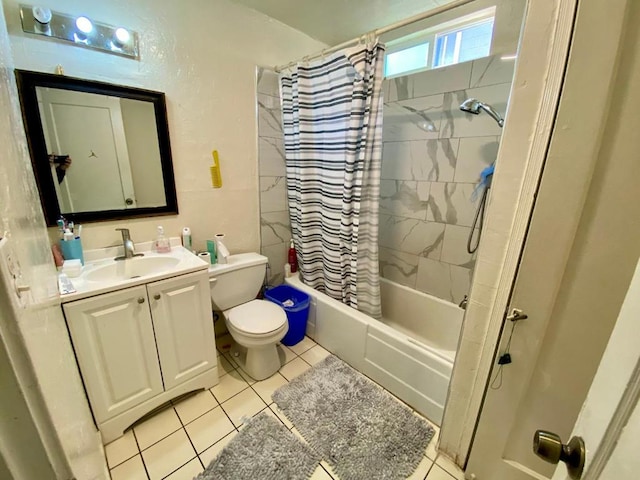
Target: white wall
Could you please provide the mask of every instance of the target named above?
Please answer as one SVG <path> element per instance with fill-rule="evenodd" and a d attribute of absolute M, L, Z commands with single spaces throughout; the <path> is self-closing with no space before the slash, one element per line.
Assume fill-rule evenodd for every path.
<path fill-rule="evenodd" d="M 134 242 L 155 238 L 155 227 L 161 223 L 169 235 L 178 235 L 183 226 L 191 226 L 195 248 L 206 249 L 206 239 L 220 232 L 227 234 L 227 244 L 232 252 L 256 251 L 259 247 L 255 66 L 281 64 L 318 50 L 325 46 L 295 30 L 258 13 L 226 0 L 197 0 L 186 3 L 167 0 L 88 2 L 77 0 L 51 0 L 46 6 L 61 12 L 83 14 L 101 21 L 126 26 L 140 33 L 140 62 L 33 36 L 28 36 L 21 31 L 17 0 L 4 0 L 4 8 L 16 67 L 53 73 L 57 64 L 62 64 L 66 75 L 146 88 L 166 92 L 170 132 L 180 215 L 176 216 L 87 224 L 83 230 L 84 248 L 118 244 L 121 236 L 114 229 L 120 226 L 129 226 Z M 213 148 L 220 152 L 223 189 L 211 188 L 209 169 Z"/>
<path fill-rule="evenodd" d="M 31 286 L 30 300 L 25 308 L 13 308 L 8 298 L 15 298 L 10 290 L 4 290 L 0 296 L 0 308 L 6 321 L 4 332 L 10 331 L 14 334 L 5 336 L 4 341 L 23 341 L 30 356 L 21 354 L 21 349 L 15 347 L 9 351 L 15 370 L 27 374 L 34 371 L 37 382 L 22 385 L 26 395 L 32 397 L 30 409 L 42 428 L 41 435 L 57 474 L 62 478 L 68 478 L 69 463 L 75 476 L 80 479 L 105 478 L 107 472 L 99 438 L 88 407 L 58 299 L 55 269 L 52 262 L 49 243 L 27 149 L 18 101 L 8 38 L 3 15 L 0 11 L 0 118 L 0 236 L 8 235 L 22 268 L 23 282 Z M 63 446 L 66 459 L 57 457 L 57 453 L 61 454 L 59 440 Z M 57 432 L 45 427 L 52 421 Z"/>

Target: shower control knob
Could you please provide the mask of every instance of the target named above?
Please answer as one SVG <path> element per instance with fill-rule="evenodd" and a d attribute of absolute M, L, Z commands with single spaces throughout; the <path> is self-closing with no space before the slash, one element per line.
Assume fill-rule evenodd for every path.
<path fill-rule="evenodd" d="M 583 471 L 586 458 L 586 451 L 585 444 L 582 438 L 577 436 L 572 437 L 568 444 L 563 444 L 560 437 L 555 433 L 542 430 L 535 431 L 533 442 L 533 447 L 534 453 L 544 460 L 553 464 L 557 464 L 561 461 L 566 464 L 569 477 L 574 480 L 580 479 Z"/>

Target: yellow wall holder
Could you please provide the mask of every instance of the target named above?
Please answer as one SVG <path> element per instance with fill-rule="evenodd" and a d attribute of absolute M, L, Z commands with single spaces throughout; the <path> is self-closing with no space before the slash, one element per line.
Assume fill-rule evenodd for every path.
<path fill-rule="evenodd" d="M 216 149 L 212 151 L 213 160 L 213 164 L 210 168 L 211 180 L 213 188 L 222 188 L 222 182 L 218 152 Z"/>

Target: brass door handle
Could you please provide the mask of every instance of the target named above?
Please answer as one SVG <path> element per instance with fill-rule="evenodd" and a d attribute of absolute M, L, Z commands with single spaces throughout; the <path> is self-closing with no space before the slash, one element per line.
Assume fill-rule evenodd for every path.
<path fill-rule="evenodd" d="M 569 476 L 572 480 L 579 480 L 583 472 L 586 458 L 586 449 L 584 441 L 581 437 L 573 436 L 567 444 L 563 444 L 561 438 L 555 433 L 542 430 L 537 430 L 534 436 L 533 443 L 534 453 L 544 460 L 553 464 L 557 464 L 561 461 L 566 464 Z"/>

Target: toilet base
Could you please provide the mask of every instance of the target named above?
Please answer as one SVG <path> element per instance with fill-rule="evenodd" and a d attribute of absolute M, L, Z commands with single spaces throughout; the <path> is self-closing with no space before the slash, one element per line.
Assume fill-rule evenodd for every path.
<path fill-rule="evenodd" d="M 231 354 L 233 358 L 238 364 L 240 368 L 252 378 L 258 381 L 268 378 L 274 375 L 282 366 L 276 345 L 272 344 L 261 347 L 255 347 L 247 348 L 235 342 L 231 350 Z"/>

